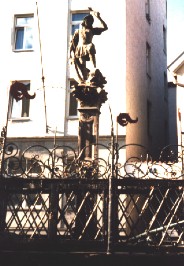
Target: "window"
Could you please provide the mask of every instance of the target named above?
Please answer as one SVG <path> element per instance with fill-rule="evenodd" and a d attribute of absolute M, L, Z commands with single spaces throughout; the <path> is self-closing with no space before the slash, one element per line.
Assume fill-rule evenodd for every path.
<path fill-rule="evenodd" d="M 11 110 L 10 117 L 11 119 L 15 119 L 28 118 L 29 116 L 30 103 L 30 99 L 28 99 L 24 97 L 21 100 L 17 101 L 12 97 L 10 99 Z M 30 82 L 25 82 L 19 81 L 22 83 L 26 86 L 27 90 L 30 90 Z"/>
<path fill-rule="evenodd" d="M 82 19 L 90 13 L 85 12 L 87 13 L 83 12 L 85 13 L 73 13 L 72 16 L 72 21 L 71 34 L 73 35 L 75 31 L 75 30 L 79 29 L 80 26 L 82 21 L 84 20 Z"/>
<path fill-rule="evenodd" d="M 151 19 L 150 18 L 150 0 L 145 0 L 145 13 L 147 21 L 150 23 Z"/>
<path fill-rule="evenodd" d="M 168 121 L 165 121 L 164 124 L 164 142 L 165 140 L 164 146 L 168 145 L 169 141 L 168 132 Z"/>
<path fill-rule="evenodd" d="M 151 136 L 151 113 L 152 105 L 150 101 L 148 99 L 147 104 L 147 133 L 150 138 Z"/>
<path fill-rule="evenodd" d="M 33 16 L 19 17 L 21 16 L 17 17 L 15 17 L 15 50 L 29 50 L 33 49 Z"/>
<path fill-rule="evenodd" d="M 148 76 L 151 77 L 151 48 L 149 44 L 147 42 L 146 45 L 146 71 Z"/>
<path fill-rule="evenodd" d="M 168 101 L 168 88 L 167 75 L 165 71 L 164 74 L 164 100 L 167 101 Z"/>
<path fill-rule="evenodd" d="M 77 116 L 77 111 L 78 103 L 76 98 L 72 95 L 71 91 L 73 88 L 74 83 L 75 85 L 75 81 L 70 81 L 70 85 L 69 100 L 69 116 Z"/>
<path fill-rule="evenodd" d="M 167 35 L 165 26 L 163 26 L 163 49 L 166 54 L 167 48 Z"/>

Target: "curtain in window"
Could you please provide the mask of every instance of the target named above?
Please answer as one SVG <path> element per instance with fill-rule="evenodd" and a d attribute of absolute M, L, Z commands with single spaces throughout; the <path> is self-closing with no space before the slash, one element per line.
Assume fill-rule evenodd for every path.
<path fill-rule="evenodd" d="M 16 40 L 15 49 L 23 49 L 23 45 L 24 35 L 24 29 L 23 28 L 19 28 L 18 30 L 17 28 L 16 35 Z"/>
<path fill-rule="evenodd" d="M 18 101 L 18 102 L 14 99 L 13 98 L 13 102 L 12 111 L 11 118 L 20 118 L 21 116 L 22 105 L 22 101 Z"/>
<path fill-rule="evenodd" d="M 25 99 L 25 97 L 22 101 L 22 110 L 21 117 L 29 117 L 29 110 L 30 100 L 29 99 Z"/>

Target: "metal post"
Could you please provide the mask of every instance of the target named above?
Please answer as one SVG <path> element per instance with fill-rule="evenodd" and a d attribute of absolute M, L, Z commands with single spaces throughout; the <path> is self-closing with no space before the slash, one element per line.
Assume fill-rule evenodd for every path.
<path fill-rule="evenodd" d="M 56 239 L 57 235 L 58 214 L 59 204 L 59 197 L 58 184 L 54 182 L 53 182 L 52 183 L 50 189 L 49 206 L 49 218 L 48 235 L 49 239 L 52 240 Z M 52 169 L 54 169 L 55 165 L 55 152 L 54 152 L 52 160 Z M 54 181 L 53 178 L 54 177 L 52 173 L 52 180 Z M 55 147 L 55 141 L 54 143 L 54 149 Z"/>
<path fill-rule="evenodd" d="M 2 145 L 1 156 L 0 160 L 1 159 L 0 182 L 0 232 L 4 232 L 6 224 L 6 216 L 7 202 L 6 197 L 7 199 L 6 189 L 3 176 L 4 162 L 5 151 L 6 145 L 7 130 L 8 118 L 8 111 L 7 113 L 7 119 L 6 126 L 2 128 L 1 137 L 3 138 Z M 8 110 L 9 112 L 9 108 L 8 106 Z M 9 107 L 9 104 L 8 105 Z"/>
<path fill-rule="evenodd" d="M 111 163 L 111 176 L 109 176 L 109 186 L 108 195 L 109 199 L 108 206 L 108 229 L 107 248 L 107 254 L 112 254 L 113 252 L 114 243 L 117 238 L 118 230 L 118 204 L 116 192 L 115 182 L 117 175 L 116 171 L 115 160 L 117 161 L 118 157 L 118 152 L 117 148 L 118 146 L 117 141 L 115 144 L 115 139 L 114 132 L 113 123 L 112 121 L 111 132 L 111 157 L 112 155 Z"/>
<path fill-rule="evenodd" d="M 50 240 L 52 240 L 56 239 L 57 235 L 57 231 L 58 217 L 58 213 L 59 195 L 58 188 L 57 184 L 53 183 L 51 185 L 50 197 L 49 206 L 49 212 L 50 210 L 49 217 L 49 221 L 48 236 Z"/>
<path fill-rule="evenodd" d="M 111 176 L 109 176 L 109 185 L 108 196 L 109 200 L 108 205 L 108 230 L 107 247 L 107 254 L 111 254 L 113 249 L 113 222 L 112 218 L 113 210 L 113 188 L 114 170 L 114 138 L 113 129 L 112 127 L 111 136 L 111 151 L 112 155 L 111 166 Z"/>

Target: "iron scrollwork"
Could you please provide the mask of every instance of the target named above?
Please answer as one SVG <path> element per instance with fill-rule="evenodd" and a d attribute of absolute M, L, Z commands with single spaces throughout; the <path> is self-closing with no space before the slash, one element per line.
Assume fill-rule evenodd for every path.
<path fill-rule="evenodd" d="M 150 179 L 181 179 L 183 176 L 183 147 L 174 145 L 167 146 L 162 150 L 158 161 L 153 161 L 151 156 L 144 146 L 135 144 L 125 145 L 119 147 L 118 144 L 110 148 L 102 144 L 92 144 L 90 149 L 94 150 L 93 147 L 98 146 L 98 150 L 103 153 L 101 157 L 98 156 L 93 159 L 91 158 L 85 158 L 81 156 L 89 146 L 83 148 L 80 154 L 70 146 L 58 146 L 53 149 L 49 149 L 41 145 L 34 145 L 27 148 L 23 151 L 14 143 L 7 143 L 4 148 L 3 160 L 1 160 L 1 171 L 3 177 L 36 178 L 57 178 L 61 179 L 70 178 L 88 178 L 89 175 L 92 178 L 108 178 L 109 174 L 113 175 L 117 178 L 125 178 L 129 177 L 133 178 Z M 124 161 L 125 150 L 130 152 L 130 157 Z M 114 158 L 114 170 L 112 174 L 112 162 L 111 158 Z M 133 154 L 136 150 L 136 156 Z"/>

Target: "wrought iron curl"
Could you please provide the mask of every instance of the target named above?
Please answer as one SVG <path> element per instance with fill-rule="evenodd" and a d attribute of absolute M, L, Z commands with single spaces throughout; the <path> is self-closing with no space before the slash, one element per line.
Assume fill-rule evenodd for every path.
<path fill-rule="evenodd" d="M 3 159 L 1 167 L 2 168 L 1 171 L 4 176 L 9 176 L 7 177 L 16 176 L 21 177 L 24 173 L 20 160 L 19 154 L 19 150 L 18 146 L 14 143 L 8 143 L 4 148 L 3 153 L 4 151 L 3 158 Z"/>
<path fill-rule="evenodd" d="M 6 156 L 10 156 L 8 157 L 12 156 L 16 156 L 17 155 L 19 150 L 17 145 L 14 143 L 8 143 L 5 147 L 4 151 L 4 155 Z"/>
<path fill-rule="evenodd" d="M 183 174 L 183 157 L 184 147 L 180 145 L 168 145 L 162 149 L 160 153 L 159 162 L 155 162 L 153 165 L 152 169 L 153 169 L 154 176 L 158 178 L 165 178 L 178 179 L 182 178 Z"/>
<path fill-rule="evenodd" d="M 106 179 L 108 178 L 111 171 L 111 166 L 110 162 L 111 152 L 109 147 L 103 144 L 98 143 L 96 144 L 92 144 L 84 147 L 77 158 L 76 165 L 78 165 L 78 169 L 77 171 L 79 178 L 100 178 Z M 83 154 L 84 154 L 86 149 L 90 148 L 92 145 L 93 150 L 98 150 L 98 153 L 96 154 L 94 154 L 94 159 L 90 158 L 83 158 Z M 98 155 L 100 149 L 106 150 L 106 158 L 99 157 Z"/>
<path fill-rule="evenodd" d="M 75 172 L 72 173 L 75 173 L 76 178 L 89 179 L 107 179 L 108 177 L 108 173 L 110 173 L 110 165 L 102 158 L 95 158 L 94 160 L 90 159 L 86 159 L 77 161 L 75 164 Z"/>
<path fill-rule="evenodd" d="M 21 163 L 22 167 L 24 170 L 24 175 L 28 178 L 44 178 L 48 175 L 50 175 L 50 170 L 51 170 L 49 166 L 51 158 L 51 153 L 49 149 L 42 145 L 32 145 L 23 151 L 21 158 Z"/>
<path fill-rule="evenodd" d="M 150 165 L 149 174 L 149 178 L 166 179 L 170 179 L 175 180 L 173 179 L 178 179 L 182 178 L 183 174 L 182 173 L 182 168 L 180 163 L 164 162 L 158 161 L 160 162 L 153 162 L 151 166 Z"/>
<path fill-rule="evenodd" d="M 56 146 L 52 151 L 52 167 L 54 175 L 54 177 L 61 178 L 68 178 L 74 175 L 75 172 L 77 155 L 76 150 L 71 147 L 67 145 L 59 145 L 61 146 Z"/>
<path fill-rule="evenodd" d="M 180 145 L 168 145 L 166 146 L 161 150 L 159 158 L 159 161 L 169 163 L 167 162 L 172 163 L 176 163 L 180 161 L 182 161 L 184 149 L 184 147 Z"/>
<path fill-rule="evenodd" d="M 134 178 L 148 178 L 149 169 L 152 162 L 152 158 L 147 149 L 143 145 L 135 144 L 128 144 L 118 147 L 117 152 L 116 170 L 117 176 L 119 178 L 125 178 L 129 177 Z M 130 153 L 131 155 L 125 162 L 120 160 L 126 156 L 121 156 L 122 154 L 120 153 L 126 153 L 130 148 Z M 140 156 L 135 156 L 135 149 L 139 155 Z"/>
<path fill-rule="evenodd" d="M 77 156 L 74 149 L 72 147 L 63 145 L 61 146 L 57 146 L 53 149 L 49 149 L 41 145 L 34 145 L 26 149 L 22 157 L 25 160 L 30 157 L 30 161 L 29 168 L 26 173 L 27 177 L 31 177 L 32 173 L 36 171 L 37 175 L 36 176 L 40 178 L 66 178 L 71 175 L 71 165 L 73 165 L 73 161 L 75 161 Z M 37 172 L 36 168 L 38 168 Z"/>

